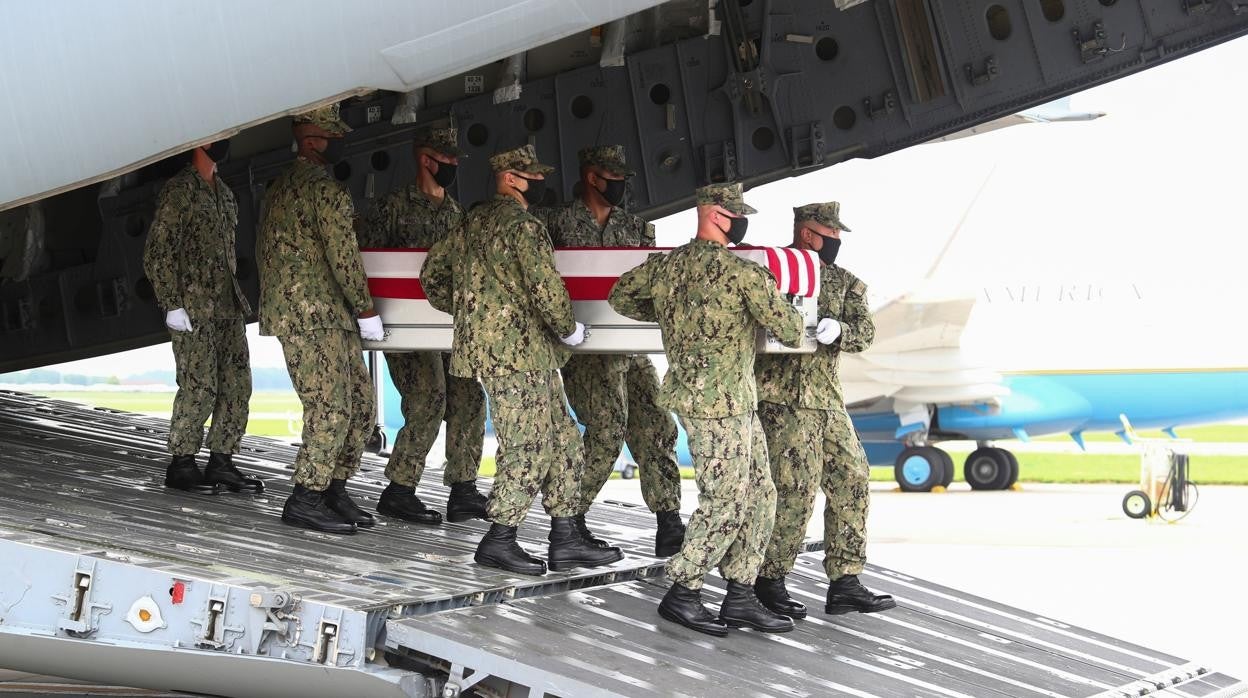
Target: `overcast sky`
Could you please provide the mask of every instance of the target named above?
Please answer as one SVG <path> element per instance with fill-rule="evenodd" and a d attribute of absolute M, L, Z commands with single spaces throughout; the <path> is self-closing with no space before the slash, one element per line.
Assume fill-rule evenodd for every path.
<path fill-rule="evenodd" d="M 979 292 L 1029 284 L 1033 290 L 1081 283 L 1105 288 L 1111 295 L 1145 289 L 1154 328 L 1168 329 L 1178 347 L 1195 331 L 1216 330 L 1231 341 L 1216 342 L 1223 352 L 1234 352 L 1246 366 L 1244 319 L 1248 181 L 1248 91 L 1241 80 L 1248 63 L 1248 39 L 1240 39 L 1074 96 L 1072 110 L 1107 112 L 1098 121 L 1018 126 L 967 139 L 915 147 L 873 160 L 857 160 L 750 190 L 745 197 L 760 213 L 752 218 L 747 243 L 783 245 L 791 240 L 792 206 L 818 201 L 840 200 L 843 221 L 854 230 L 846 234 L 838 261 L 869 283 L 874 306 L 916 287 L 965 214 L 965 221 L 935 275 L 937 281 Z M 104 375 L 125 375 L 174 365 L 168 344 L 64 365 L 61 370 Z M 686 211 L 657 221 L 660 245 L 679 245 L 692 235 L 695 217 Z M 253 366 L 283 366 L 280 347 L 274 338 L 259 338 L 251 325 Z M 1045 323 L 1037 329 L 1055 337 L 1088 329 L 1077 324 Z M 967 207 L 987 179 L 983 193 L 968 214 Z"/>

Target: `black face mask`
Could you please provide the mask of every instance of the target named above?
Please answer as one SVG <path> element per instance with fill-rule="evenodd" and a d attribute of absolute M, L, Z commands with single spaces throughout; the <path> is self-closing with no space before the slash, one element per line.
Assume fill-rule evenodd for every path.
<path fill-rule="evenodd" d="M 625 196 L 627 183 L 626 180 L 613 180 L 601 178 L 605 183 L 605 188 L 598 190 L 604 200 L 612 207 L 618 207 L 623 201 Z"/>
<path fill-rule="evenodd" d="M 546 181 L 542 179 L 529 178 L 520 176 L 519 178 L 528 182 L 528 188 L 521 193 L 526 202 L 530 205 L 535 205 L 539 204 L 546 190 Z"/>
<path fill-rule="evenodd" d="M 841 243 L 841 239 L 822 236 L 822 246 L 818 251 L 818 255 L 820 259 L 825 265 L 832 266 L 836 259 Z"/>
<path fill-rule="evenodd" d="M 726 236 L 732 244 L 739 245 L 745 237 L 748 226 L 748 218 L 744 216 L 730 219 L 730 227 L 724 232 Z"/>
<path fill-rule="evenodd" d="M 229 139 L 223 139 L 203 147 L 205 154 L 215 163 L 219 163 L 225 160 L 228 155 L 230 144 Z"/>
<path fill-rule="evenodd" d="M 343 157 L 345 152 L 345 140 L 339 136 L 334 138 L 326 138 L 327 144 L 326 148 L 320 152 L 321 156 L 328 164 L 333 165 L 340 161 Z"/>
<path fill-rule="evenodd" d="M 457 173 L 457 165 L 438 161 L 438 170 L 432 175 L 434 180 L 439 186 L 444 188 L 448 187 L 455 181 Z"/>

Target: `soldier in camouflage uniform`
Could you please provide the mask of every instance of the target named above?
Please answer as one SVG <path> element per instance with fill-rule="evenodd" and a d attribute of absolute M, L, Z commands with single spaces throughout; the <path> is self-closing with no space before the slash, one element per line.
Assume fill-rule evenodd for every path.
<path fill-rule="evenodd" d="M 582 450 L 578 431 L 566 407 L 558 370 L 567 360 L 569 349 L 584 340 L 585 327 L 574 319 L 568 292 L 555 268 L 552 248 L 544 225 L 526 209 L 544 193 L 545 175 L 554 169 L 539 163 L 532 145 L 493 155 L 489 161 L 496 180 L 496 197 L 469 212 L 463 230 L 434 247 L 422 270 L 422 283 L 432 306 L 454 315 L 454 335 L 450 368 L 452 376 L 480 379 L 489 396 L 493 422 L 498 439 L 497 472 L 487 508 L 492 525 L 476 550 L 477 563 L 521 574 L 544 575 L 546 562 L 527 554 L 516 542 L 516 533 L 538 491 L 551 518 L 549 568 L 591 567 L 616 562 L 624 556 L 618 547 L 600 548 L 584 538 L 572 518 L 578 513 Z"/>
<path fill-rule="evenodd" d="M 801 314 L 784 300 L 767 270 L 729 252 L 727 242 L 741 243 L 748 215 L 756 212 L 742 201 L 741 184 L 717 184 L 697 189 L 698 237 L 664 256 L 657 254 L 619 279 L 608 298 L 612 307 L 626 317 L 659 323 L 669 364 L 658 404 L 677 413 L 686 428 L 699 491 L 699 506 L 691 518 L 682 549 L 667 562 L 667 574 L 672 583 L 659 608 L 661 617 L 705 633 L 724 636 L 728 627 L 747 626 L 767 633 L 793 630 L 792 621 L 761 606 L 752 588 L 772 526 L 776 495 L 767 463 L 766 441 L 754 409 L 757 403 L 753 373 L 756 329 L 762 325 L 785 344 L 797 344 L 803 335 Z M 718 620 L 701 604 L 702 577 L 717 565 L 728 586 Z"/>
<path fill-rule="evenodd" d="M 486 498 L 475 487 L 484 440 L 485 398 L 478 381 L 448 375 L 450 354 L 441 352 L 386 352 L 386 362 L 401 399 L 404 426 L 400 429 L 385 472 L 391 482 L 378 500 L 378 513 L 426 524 L 441 524 L 441 514 L 426 507 L 414 493 L 424 471 L 425 461 L 444 417 L 447 423 L 447 463 L 442 481 L 452 489 L 447 504 L 447 518 L 453 522 L 485 517 Z M 360 238 L 361 247 L 398 248 L 430 248 L 463 225 L 464 209 L 446 190 L 454 181 L 461 151 L 457 145 L 457 130 L 452 127 L 421 127 L 413 140 L 417 170 L 417 181 L 380 199 L 365 217 Z"/>
<path fill-rule="evenodd" d="M 165 486 L 186 490 L 224 486 L 235 492 L 243 488 L 263 491 L 262 481 L 242 475 L 231 462 L 247 426 L 251 381 L 245 323 L 252 310 L 236 279 L 235 231 L 239 217 L 233 193 L 216 173 L 218 162 L 228 154 L 228 140 L 192 150 L 190 164 L 166 183 L 158 197 L 156 214 L 144 250 L 144 269 L 161 308 L 165 308 L 174 353 L 178 388 L 173 404 L 168 442 L 172 460 L 166 471 Z M 194 460 L 204 438 L 203 427 L 210 415 L 213 422 L 206 441 L 211 453 L 203 474 Z"/>
<path fill-rule="evenodd" d="M 678 432 L 670 413 L 654 404 L 659 391 L 658 376 L 650 359 L 644 355 L 574 354 L 562 370 L 567 397 L 579 421 L 584 424 L 585 468 L 581 481 L 581 500 L 577 523 L 592 540 L 584 516 L 610 476 L 625 440 L 639 464 L 643 500 L 657 518 L 655 554 L 663 558 L 678 552 L 686 531 L 680 515 L 680 471 L 673 452 Z M 627 179 L 635 173 L 627 167 L 622 145 L 587 147 L 578 152 L 580 167 L 580 191 L 578 197 L 564 206 L 534 210 L 534 215 L 544 220 L 555 247 L 655 247 L 655 226 L 621 208 Z"/>
<path fill-rule="evenodd" d="M 357 527 L 373 526 L 375 519 L 356 505 L 345 490 L 345 481 L 358 469 L 365 442 L 375 423 L 375 405 L 370 377 L 363 359 L 360 339 L 379 340 L 383 338 L 382 321 L 373 309 L 357 241 L 352 227 L 353 207 L 350 193 L 331 177 L 326 168 L 341 157 L 344 135 L 351 129 L 340 119 L 336 103 L 295 117 L 293 127 L 299 154 L 291 166 L 269 185 L 265 195 L 257 244 L 261 288 L 259 317 L 261 334 L 279 337 L 290 375 L 303 407 L 304 426 L 301 445 L 295 461 L 294 490 L 284 505 L 282 520 L 288 524 L 334 533 L 354 533 Z"/>
<path fill-rule="evenodd" d="M 767 438 L 773 479 L 777 489 L 775 525 L 755 587 L 756 595 L 770 610 L 795 618 L 806 617 L 806 606 L 790 597 L 784 584 L 799 552 L 813 508 L 817 486 L 821 485 L 826 496 L 824 515 L 825 569 L 831 581 L 825 611 L 830 614 L 883 611 L 896 605 L 891 597 L 872 594 L 857 580 L 865 561 L 869 465 L 846 411 L 838 374 L 839 354 L 866 351 L 876 334 L 863 282 L 834 263 L 840 244 L 840 232 L 850 230 L 839 220 L 839 202 L 831 202 L 795 207 L 794 247 L 817 251 L 821 260 L 818 348 L 814 354 L 773 354 L 760 357 L 755 366 L 759 401 L 758 412 Z"/>

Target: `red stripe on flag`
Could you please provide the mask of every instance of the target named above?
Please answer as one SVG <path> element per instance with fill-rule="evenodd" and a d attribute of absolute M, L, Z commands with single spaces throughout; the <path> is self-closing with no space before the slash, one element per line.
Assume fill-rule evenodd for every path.
<path fill-rule="evenodd" d="M 564 281 L 569 293 L 570 298 L 574 301 L 606 301 L 611 290 L 618 279 L 617 277 L 573 277 L 565 276 Z"/>
<path fill-rule="evenodd" d="M 777 285 L 781 276 L 781 265 L 778 254 L 775 248 L 767 247 L 765 250 L 767 256 L 768 270 L 777 281 Z"/>
<path fill-rule="evenodd" d="M 409 300 L 426 300 L 426 295 L 418 278 L 368 278 L 369 294 L 375 297 Z M 575 301 L 606 301 L 618 277 L 563 277 L 571 299 Z"/>
<path fill-rule="evenodd" d="M 783 248 L 786 253 L 786 261 L 788 265 L 789 273 L 789 289 L 782 289 L 786 293 L 798 293 L 798 279 L 799 273 L 797 256 L 797 252 L 789 248 Z"/>
<path fill-rule="evenodd" d="M 418 278 L 368 278 L 369 292 L 371 296 L 383 298 L 408 299 L 425 300 L 426 296 Z"/>
<path fill-rule="evenodd" d="M 805 294 L 808 297 L 813 297 L 815 293 L 816 278 L 816 266 L 813 257 L 815 256 L 809 252 L 804 252 L 803 256 L 805 260 L 808 276 L 807 288 Z"/>

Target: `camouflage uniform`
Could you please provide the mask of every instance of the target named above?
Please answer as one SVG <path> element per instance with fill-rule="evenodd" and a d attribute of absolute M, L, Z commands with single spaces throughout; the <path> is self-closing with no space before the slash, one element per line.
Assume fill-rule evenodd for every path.
<path fill-rule="evenodd" d="M 303 406 L 302 444 L 295 460 L 294 482 L 316 492 L 325 490 L 331 480 L 345 480 L 354 473 L 376 418 L 371 382 L 363 358 L 356 317 L 372 305 L 352 223 L 353 207 L 349 192 L 330 177 L 325 167 L 300 157 L 267 188 L 257 243 L 261 289 L 259 318 L 261 335 L 276 335 L 282 343 L 291 378 Z M 346 131 L 334 108 L 331 120 L 321 109 L 309 115 L 316 124 L 339 133 Z"/>
<path fill-rule="evenodd" d="M 582 478 L 581 512 L 586 512 L 609 478 L 625 441 L 640 465 L 641 494 L 652 512 L 680 510 L 680 471 L 673 453 L 678 431 L 670 413 L 654 404 L 659 390 L 657 371 L 646 355 L 573 354 L 562 371 L 568 398 L 578 420 L 585 425 L 585 472 Z M 602 229 L 585 203 L 579 198 L 563 206 L 533 211 L 534 215 L 544 220 L 555 247 L 655 247 L 655 226 L 619 207 L 613 207 Z M 606 148 L 588 148 L 581 151 L 580 165 L 614 164 L 623 157 L 598 158 Z"/>
<path fill-rule="evenodd" d="M 406 486 L 417 486 L 422 476 L 426 458 L 444 418 L 447 423 L 445 485 L 475 480 L 480 464 L 485 426 L 485 399 L 478 381 L 448 375 L 450 354 L 441 352 L 385 352 L 391 378 L 400 395 L 404 426 L 400 429 L 385 474 L 391 481 Z M 464 210 L 448 193 L 441 202 L 429 198 L 415 183 L 378 200 L 362 223 L 361 247 L 402 248 L 429 248 L 463 225 Z"/>
<path fill-rule="evenodd" d="M 839 319 L 842 335 L 831 345 L 820 345 L 814 354 L 773 354 L 761 356 L 755 365 L 759 396 L 759 414 L 766 434 L 777 493 L 776 521 L 760 576 L 775 579 L 790 573 L 802 543 L 813 508 L 817 486 L 822 486 L 827 501 L 824 512 L 825 568 L 830 579 L 862 573 L 865 557 L 865 531 L 869 502 L 869 464 L 846 411 L 838 374 L 839 354 L 863 352 L 874 340 L 874 325 L 865 296 L 867 286 L 853 275 L 836 265 L 822 265 L 818 316 Z M 796 208 L 797 221 L 812 220 L 836 229 L 847 230 L 828 204 Z"/>
<path fill-rule="evenodd" d="M 767 465 L 766 444 L 755 411 L 757 401 L 753 372 L 756 327 L 764 326 L 785 344 L 796 344 L 804 333 L 801 315 L 781 297 L 771 276 L 764 268 L 742 259 L 715 242 L 696 239 L 665 255 L 652 255 L 645 263 L 623 275 L 610 293 L 611 306 L 626 317 L 659 323 L 670 365 L 658 403 L 679 415 L 688 433 L 699 491 L 699 506 L 691 518 L 682 550 L 666 564 L 669 579 L 691 589 L 701 589 L 703 575 L 717 564 L 725 580 L 753 584 L 772 526 L 776 494 Z M 714 202 L 742 215 L 754 211 L 741 201 L 740 185 L 712 185 L 698 190 L 698 203 Z"/>
<path fill-rule="evenodd" d="M 577 515 L 582 453 L 578 430 L 564 403 L 558 371 L 571 353 L 559 340 L 576 330 L 570 298 L 554 264 L 552 248 L 544 225 L 511 196 L 498 195 L 468 212 L 462 232 L 433 247 L 422 271 L 422 284 L 433 307 L 454 314 L 454 336 L 449 369 L 452 376 L 480 379 L 489 396 L 493 422 L 498 439 L 497 472 L 489 498 L 488 517 L 493 523 L 514 527 L 522 523 L 533 499 L 540 490 L 544 509 L 554 518 Z M 531 145 L 491 157 L 492 171 L 549 172 L 550 168 L 539 164 Z"/>
<path fill-rule="evenodd" d="M 192 332 L 171 331 L 178 389 L 171 414 L 168 448 L 173 455 L 194 455 L 204 439 L 203 427 L 208 417 L 213 417 L 206 444 L 212 453 L 236 453 L 247 424 L 251 382 L 248 350 L 245 334 L 245 319 L 252 311 L 236 279 L 235 232 L 238 220 L 237 205 L 232 191 L 218 176 L 210 186 L 190 164 L 166 183 L 158 198 L 156 216 L 150 229 L 144 253 L 144 269 L 162 309 L 184 309 L 190 317 Z"/>

